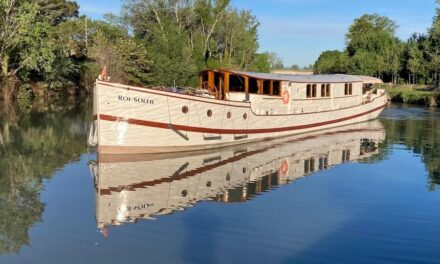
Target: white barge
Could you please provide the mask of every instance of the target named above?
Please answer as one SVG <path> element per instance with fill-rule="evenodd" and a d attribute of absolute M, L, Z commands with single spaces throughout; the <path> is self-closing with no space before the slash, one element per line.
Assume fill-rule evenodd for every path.
<path fill-rule="evenodd" d="M 313 131 L 376 119 L 386 105 L 387 97 L 384 90 L 374 89 L 371 84 L 381 81 L 370 77 L 346 75 L 298 75 L 255 73 L 221 69 L 212 69 L 201 72 L 199 76 L 199 86 L 197 90 L 192 90 L 176 88 L 138 87 L 105 81 L 97 80 L 94 89 L 94 120 L 89 139 L 90 145 L 98 145 L 99 154 L 121 154 L 158 153 L 200 150 Z"/>

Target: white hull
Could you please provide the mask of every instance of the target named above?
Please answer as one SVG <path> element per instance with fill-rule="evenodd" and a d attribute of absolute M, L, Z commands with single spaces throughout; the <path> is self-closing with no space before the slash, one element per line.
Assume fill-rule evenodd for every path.
<path fill-rule="evenodd" d="M 199 150 L 244 143 L 263 139 L 279 137 L 335 127 L 361 122 L 377 118 L 387 103 L 387 99 L 384 93 L 378 95 L 369 102 L 353 106 L 324 111 L 304 113 L 292 113 L 289 109 L 295 102 L 284 105 L 280 99 L 278 113 L 283 112 L 287 114 L 262 113 L 252 102 L 227 101 L 197 96 L 174 93 L 105 82 L 97 81 L 95 88 L 94 108 L 96 133 L 94 137 L 98 147 L 98 152 L 102 154 L 157 153 Z M 208 112 L 213 114 L 208 117 Z"/>

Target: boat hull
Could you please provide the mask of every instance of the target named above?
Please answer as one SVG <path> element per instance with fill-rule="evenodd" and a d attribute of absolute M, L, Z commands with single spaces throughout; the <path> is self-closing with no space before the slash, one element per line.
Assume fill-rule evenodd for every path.
<path fill-rule="evenodd" d="M 385 93 L 370 102 L 352 107 L 319 112 L 286 114 L 257 114 L 250 102 L 225 101 L 197 96 L 181 94 L 105 82 L 97 81 L 95 88 L 94 109 L 95 125 L 97 132 L 98 153 L 103 154 L 124 154 L 157 153 L 202 150 L 297 134 L 336 127 L 366 121 L 377 118 L 386 105 L 387 101 Z"/>

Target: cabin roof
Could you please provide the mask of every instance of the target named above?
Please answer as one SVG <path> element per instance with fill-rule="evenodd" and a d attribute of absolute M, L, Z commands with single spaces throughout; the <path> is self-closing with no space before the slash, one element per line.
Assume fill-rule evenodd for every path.
<path fill-rule="evenodd" d="M 340 74 L 326 75 L 313 75 L 291 74 L 263 73 L 252 72 L 244 71 L 230 70 L 220 69 L 212 69 L 200 72 L 203 73 L 210 71 L 221 72 L 228 72 L 232 74 L 250 77 L 252 78 L 268 80 L 285 81 L 293 82 L 298 83 L 349 83 L 353 82 L 374 83 L 382 83 L 381 80 L 373 77 L 365 76 L 360 76 Z"/>

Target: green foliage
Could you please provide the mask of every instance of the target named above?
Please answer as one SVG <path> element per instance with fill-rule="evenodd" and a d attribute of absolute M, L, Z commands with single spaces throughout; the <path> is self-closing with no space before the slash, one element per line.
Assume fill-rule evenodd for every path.
<path fill-rule="evenodd" d="M 85 122 L 90 113 L 85 112 L 83 107 L 65 107 L 55 106 L 45 103 L 44 109 L 33 108 L 24 112 L 10 106 L 4 109 L 0 106 L 0 208 L 0 255 L 4 254 L 19 253 L 21 247 L 30 243 L 28 231 L 31 227 L 42 220 L 42 214 L 44 210 L 44 205 L 41 201 L 40 194 L 43 188 L 43 180 L 51 177 L 56 170 L 68 163 L 79 159 L 80 154 L 84 153 L 86 149 Z"/>
<path fill-rule="evenodd" d="M 340 52 L 336 50 L 332 51 L 326 51 L 321 54 L 316 62 L 314 66 L 314 71 L 317 73 L 321 74 L 340 73 L 346 73 L 347 71 L 349 59 L 348 58 L 348 54 L 345 52 Z"/>
<path fill-rule="evenodd" d="M 152 62 L 150 78 L 143 80 L 143 83 L 157 85 L 195 85 L 197 72 L 205 68 L 220 67 L 243 69 L 266 69 L 269 62 L 265 56 L 258 55 L 257 29 L 259 24 L 255 17 L 248 11 L 241 11 L 231 8 L 229 0 L 218 0 L 174 1 L 153 0 L 147 1 L 134 0 L 125 2 L 123 16 L 123 21 L 127 21 L 134 33 L 136 39 L 140 40 L 147 50 Z"/>
<path fill-rule="evenodd" d="M 397 26 L 395 22 L 386 17 L 375 14 L 367 14 L 355 19 L 352 25 L 350 26 L 346 35 L 346 46 L 345 50 L 341 52 L 335 51 L 326 51 L 321 54 L 314 67 L 315 72 L 322 73 L 338 73 L 345 72 L 349 74 L 354 74 L 376 76 L 382 78 L 385 82 L 417 84 L 432 84 L 440 86 L 440 10 L 438 7 L 433 22 L 426 35 L 414 33 L 408 41 L 404 43 L 397 38 L 395 33 Z M 345 54 L 345 58 L 341 64 L 339 54 Z"/>
<path fill-rule="evenodd" d="M 396 119 L 383 119 L 381 120 L 386 130 L 387 143 L 392 144 L 403 144 L 412 149 L 414 153 L 419 154 L 426 165 L 428 174 L 429 188 L 433 190 L 440 185 L 440 122 L 436 117 L 424 119 L 412 118 L 402 120 Z"/>
<path fill-rule="evenodd" d="M 437 94 L 433 93 L 429 91 L 417 90 L 418 89 L 413 90 L 403 87 L 401 87 L 397 86 L 399 87 L 394 87 L 390 89 L 386 89 L 390 97 L 393 101 L 406 103 L 411 104 L 426 105 L 430 103 L 432 99 L 430 98 L 433 97 L 437 97 Z"/>
<path fill-rule="evenodd" d="M 121 18 L 111 14 L 105 16 L 107 21 L 94 21 L 84 17 L 78 17 L 79 7 L 75 1 L 61 0 L 0 0 L 0 81 L 11 79 L 32 83 L 45 83 L 44 87 L 56 91 L 82 84 L 90 85 L 95 79 L 103 65 L 107 65 L 109 75 L 113 81 L 143 85 L 195 85 L 197 81 L 197 73 L 204 68 L 217 67 L 269 71 L 271 57 L 257 53 L 258 47 L 257 31 L 259 24 L 256 18 L 248 11 L 231 8 L 230 0 L 201 0 L 187 1 L 175 0 L 171 1 L 159 0 L 125 0 Z"/>

